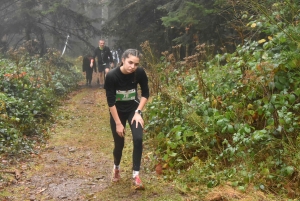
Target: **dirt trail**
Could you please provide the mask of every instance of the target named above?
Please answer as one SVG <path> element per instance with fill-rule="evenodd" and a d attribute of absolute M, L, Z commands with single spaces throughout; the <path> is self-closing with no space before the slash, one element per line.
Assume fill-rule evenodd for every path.
<path fill-rule="evenodd" d="M 146 191 L 135 191 L 131 189 L 131 157 L 132 145 L 130 133 L 127 135 L 125 149 L 123 155 L 121 166 L 121 173 L 122 179 L 119 183 L 113 184 L 110 182 L 113 163 L 112 156 L 113 141 L 111 136 L 109 124 L 109 115 L 105 97 L 105 90 L 99 89 L 96 83 L 92 83 L 92 87 L 86 87 L 82 82 L 80 89 L 70 94 L 68 99 L 61 105 L 58 120 L 51 130 L 50 137 L 45 147 L 41 147 L 39 154 L 34 155 L 26 161 L 14 163 L 14 168 L 21 170 L 21 178 L 13 184 L 5 186 L 0 186 L 0 201 L 28 200 L 32 201 L 45 200 L 115 200 L 186 200 L 171 184 L 165 183 L 163 179 L 156 175 L 147 155 L 150 151 L 145 144 L 142 165 L 141 176 L 146 187 Z"/>

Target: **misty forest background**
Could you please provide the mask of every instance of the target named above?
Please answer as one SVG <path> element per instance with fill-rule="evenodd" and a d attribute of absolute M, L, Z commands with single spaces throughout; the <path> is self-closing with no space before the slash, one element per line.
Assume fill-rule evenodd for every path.
<path fill-rule="evenodd" d="M 55 111 L 61 99 L 78 87 L 78 82 L 83 79 L 81 72 L 82 55 L 88 53 L 96 46 L 99 39 L 103 38 L 111 49 L 137 48 L 143 52 L 144 57 L 142 63 L 148 74 L 151 87 L 151 100 L 146 107 L 145 118 L 147 123 L 145 140 L 153 145 L 154 152 L 150 156 L 154 164 L 162 164 L 165 179 L 175 181 L 180 189 L 186 193 L 200 193 L 199 186 L 204 186 L 209 189 L 221 185 L 226 184 L 245 192 L 251 188 L 281 199 L 292 199 L 300 196 L 300 177 L 299 173 L 300 161 L 300 114 L 299 110 L 300 104 L 300 25 L 300 0 L 249 0 L 245 1 L 227 0 L 125 0 L 121 1 L 71 0 L 0 0 L 0 45 L 1 49 L 0 66 L 0 151 L 2 155 L 15 155 L 32 153 L 36 144 L 41 143 L 48 137 L 50 124 L 55 121 Z M 62 52 L 69 34 L 66 52 L 62 57 Z"/>

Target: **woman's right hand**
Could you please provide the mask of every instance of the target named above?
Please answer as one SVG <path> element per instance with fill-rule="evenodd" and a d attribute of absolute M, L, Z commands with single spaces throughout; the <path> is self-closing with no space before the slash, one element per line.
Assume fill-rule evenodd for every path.
<path fill-rule="evenodd" d="M 116 124 L 116 130 L 117 134 L 121 137 L 124 137 L 125 135 L 125 129 L 123 125 L 122 124 L 121 122 L 120 124 Z"/>

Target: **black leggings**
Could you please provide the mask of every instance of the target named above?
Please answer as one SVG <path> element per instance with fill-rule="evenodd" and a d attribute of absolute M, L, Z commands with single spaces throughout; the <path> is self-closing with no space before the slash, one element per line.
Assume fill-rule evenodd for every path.
<path fill-rule="evenodd" d="M 122 113 L 118 112 L 118 114 L 122 124 L 123 124 L 124 128 L 126 128 L 126 122 L 127 120 L 130 125 L 133 139 L 133 153 L 132 155 L 133 165 L 132 169 L 135 171 L 139 171 L 140 169 L 141 160 L 143 148 L 143 129 L 139 123 L 137 129 L 136 126 L 136 122 L 134 122 L 131 126 L 131 121 L 135 113 L 135 111 L 131 111 L 133 112 L 126 113 Z M 110 116 L 110 120 L 111 128 L 114 140 L 114 151 L 113 149 L 114 163 L 115 165 L 119 165 L 121 160 L 123 148 L 124 148 L 124 144 L 125 138 L 119 136 L 116 131 L 116 124 L 111 114 Z"/>
<path fill-rule="evenodd" d="M 86 72 L 86 82 L 89 84 L 91 84 L 92 79 L 93 69 L 89 67 L 91 69 L 87 69 Z"/>

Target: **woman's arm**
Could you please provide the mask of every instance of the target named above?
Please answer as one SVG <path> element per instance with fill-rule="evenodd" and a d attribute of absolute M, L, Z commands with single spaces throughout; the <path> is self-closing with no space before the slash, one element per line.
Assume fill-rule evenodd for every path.
<path fill-rule="evenodd" d="M 144 70 L 144 69 L 140 68 L 142 69 L 136 69 L 139 70 L 139 75 L 138 73 L 139 79 L 139 84 L 141 88 L 142 93 L 141 94 L 142 98 L 141 96 L 140 102 L 137 108 L 137 110 L 142 110 L 146 104 L 149 97 L 149 93 L 148 78 Z M 144 122 L 142 117 L 139 113 L 135 113 L 135 114 L 131 122 L 131 124 L 133 124 L 135 120 L 136 124 L 136 128 L 137 128 L 139 123 L 141 124 L 142 128 L 144 128 Z"/>
<path fill-rule="evenodd" d="M 132 119 L 131 124 L 133 124 L 135 120 L 136 124 L 136 128 L 137 128 L 139 123 L 141 124 L 142 128 L 144 128 L 144 121 L 142 117 L 139 113 L 136 112 Z M 146 104 L 148 99 L 144 97 L 141 97 L 140 103 L 139 104 L 137 110 L 142 110 Z"/>
<path fill-rule="evenodd" d="M 117 134 L 121 137 L 124 137 L 125 135 L 125 129 L 121 122 L 117 112 L 116 106 L 115 105 L 111 107 L 109 107 L 109 109 L 111 114 L 116 124 L 116 130 Z"/>

